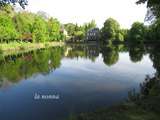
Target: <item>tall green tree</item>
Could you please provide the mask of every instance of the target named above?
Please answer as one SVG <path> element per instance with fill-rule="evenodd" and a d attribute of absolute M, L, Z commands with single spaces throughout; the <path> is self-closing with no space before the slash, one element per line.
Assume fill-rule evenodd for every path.
<path fill-rule="evenodd" d="M 49 35 L 49 39 L 53 41 L 54 40 L 60 40 L 61 36 L 60 29 L 61 31 L 61 26 L 60 22 L 56 19 L 50 18 L 48 22 L 48 27 Z"/>
<path fill-rule="evenodd" d="M 22 35 L 25 33 L 32 33 L 33 25 L 33 24 L 35 20 L 35 16 L 37 15 L 27 12 L 19 12 L 21 13 L 16 13 L 13 18 L 15 26 L 17 31 Z"/>
<path fill-rule="evenodd" d="M 106 20 L 103 27 L 101 31 L 102 31 L 102 38 L 105 39 L 115 39 L 117 34 L 120 30 L 120 26 L 118 22 L 114 19 L 112 18 L 110 18 Z"/>
<path fill-rule="evenodd" d="M 7 42 L 11 41 L 17 38 L 17 32 L 12 21 L 12 18 L 8 15 L 4 13 L 0 13 L 0 36 L 1 42 L 5 42 L 3 41 Z"/>
<path fill-rule="evenodd" d="M 47 24 L 45 20 L 41 17 L 37 16 L 35 19 L 35 21 L 33 27 L 33 33 L 32 31 L 33 36 L 33 40 L 36 42 L 44 42 L 48 39 L 48 35 Z"/>
<path fill-rule="evenodd" d="M 143 42 L 145 37 L 145 28 L 144 24 L 139 22 L 134 22 L 136 23 L 133 23 L 131 28 L 129 32 L 129 41 L 133 43 Z"/>

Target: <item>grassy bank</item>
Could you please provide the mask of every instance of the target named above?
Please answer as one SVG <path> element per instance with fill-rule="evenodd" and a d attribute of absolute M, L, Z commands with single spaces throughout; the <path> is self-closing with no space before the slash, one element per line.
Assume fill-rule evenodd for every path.
<path fill-rule="evenodd" d="M 0 44 L 0 53 L 4 55 L 4 56 L 9 55 L 15 54 L 17 53 L 26 52 L 38 49 L 49 47 L 59 46 L 63 46 L 64 44 L 64 42 L 53 42 L 37 43 L 21 42 L 13 42 L 11 43 L 4 43 Z"/>
<path fill-rule="evenodd" d="M 128 102 L 120 105 L 114 106 L 113 106 L 109 108 L 98 110 L 94 112 L 86 113 L 81 113 L 80 115 L 76 116 L 72 116 L 72 117 L 68 119 L 71 120 L 158 120 L 160 117 L 160 115 L 159 114 L 154 112 L 155 111 L 146 110 L 139 106 L 133 102 Z"/>

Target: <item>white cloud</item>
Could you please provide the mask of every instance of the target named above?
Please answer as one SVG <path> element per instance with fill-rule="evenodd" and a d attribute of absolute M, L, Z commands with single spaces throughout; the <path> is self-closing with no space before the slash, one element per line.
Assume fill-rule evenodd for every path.
<path fill-rule="evenodd" d="M 136 0 L 29 0 L 29 6 L 27 6 L 27 10 L 29 10 L 33 12 L 36 12 L 40 10 L 44 11 L 48 13 L 52 16 L 58 18 L 62 23 L 66 23 L 71 22 L 82 24 L 82 23 L 87 22 L 93 19 L 95 19 L 99 27 L 100 26 L 101 27 L 106 19 L 110 17 L 112 17 L 116 19 L 121 25 L 123 27 L 127 28 L 131 26 L 131 25 L 134 21 L 138 21 L 143 22 L 144 20 L 145 15 L 146 11 L 146 6 L 144 5 L 137 5 L 135 4 Z"/>

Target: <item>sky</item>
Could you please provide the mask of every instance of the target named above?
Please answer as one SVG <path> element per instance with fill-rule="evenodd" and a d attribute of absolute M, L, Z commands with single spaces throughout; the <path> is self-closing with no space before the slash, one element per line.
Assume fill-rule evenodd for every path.
<path fill-rule="evenodd" d="M 117 20 L 120 24 L 122 28 L 130 28 L 133 22 L 137 21 L 142 22 L 144 22 L 145 14 L 147 10 L 146 9 L 146 5 L 137 5 L 135 4 L 136 0 L 29 0 L 29 5 L 25 8 L 29 11 L 34 12 L 43 11 L 47 13 L 51 16 L 58 19 L 62 23 L 71 23 L 69 22 L 81 24 L 88 22 L 94 19 L 96 22 L 98 27 L 102 27 L 104 22 L 107 18 L 111 17 Z"/>

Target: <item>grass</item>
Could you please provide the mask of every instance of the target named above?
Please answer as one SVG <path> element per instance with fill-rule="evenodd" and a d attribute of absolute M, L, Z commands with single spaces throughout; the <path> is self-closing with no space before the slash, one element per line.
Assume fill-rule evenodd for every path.
<path fill-rule="evenodd" d="M 127 102 L 129 103 L 120 104 L 122 105 L 113 106 L 109 108 L 104 109 L 95 111 L 95 112 L 86 113 L 82 113 L 79 115 L 75 117 L 70 118 L 69 120 L 158 120 L 160 117 L 160 115 L 155 113 L 154 112 L 145 110 L 137 105 L 131 102 Z"/>
<path fill-rule="evenodd" d="M 21 42 L 12 42 L 10 43 L 0 43 L 0 54 L 7 55 L 16 54 L 14 53 L 19 53 L 27 51 L 30 51 L 43 48 L 57 46 L 61 46 L 65 44 L 62 42 L 53 42 L 37 43 Z"/>

